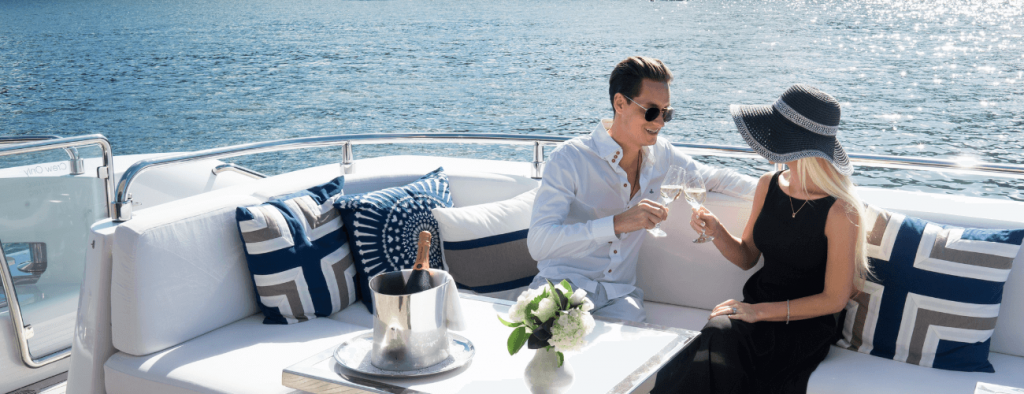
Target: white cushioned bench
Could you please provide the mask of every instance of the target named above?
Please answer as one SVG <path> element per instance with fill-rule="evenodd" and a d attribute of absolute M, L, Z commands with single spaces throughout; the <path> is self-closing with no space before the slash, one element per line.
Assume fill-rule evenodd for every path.
<path fill-rule="evenodd" d="M 360 302 L 330 317 L 286 326 L 261 324 L 263 317 L 258 308 L 235 221 L 235 207 L 257 204 L 270 198 L 324 183 L 342 174 L 340 166 L 332 165 L 303 170 L 185 199 L 138 212 L 133 219 L 115 229 L 111 275 L 111 337 L 116 352 L 104 365 L 106 391 L 113 393 L 237 392 L 242 393 L 284 393 L 294 391 L 281 385 L 281 369 L 339 342 L 343 334 L 372 327 L 372 318 Z M 443 164 L 450 180 L 455 206 L 465 206 L 506 199 L 536 187 L 538 182 L 528 177 L 471 171 L 493 165 L 477 160 L 441 160 L 430 158 L 405 158 L 400 172 L 373 172 L 375 166 L 385 167 L 383 162 L 371 160 L 358 161 L 360 174 L 346 176 L 344 190 L 347 195 L 407 184 Z M 510 169 L 526 174 L 526 167 Z M 386 168 L 395 168 L 393 156 Z"/>
<path fill-rule="evenodd" d="M 262 325 L 234 218 L 235 207 L 260 203 L 270 198 L 320 184 L 341 175 L 341 167 L 334 165 L 308 169 L 196 196 L 138 212 L 135 218 L 115 228 L 110 292 L 112 343 L 117 352 L 105 362 L 105 389 L 111 393 L 218 393 L 222 392 L 285 393 L 294 391 L 281 385 L 281 370 L 337 342 L 343 334 L 372 327 L 371 317 L 359 302 L 329 318 L 285 326 Z M 996 369 L 996 374 L 953 372 L 910 365 L 833 347 L 827 359 L 810 378 L 809 393 L 970 393 L 978 381 L 1024 388 L 1024 342 L 1018 337 L 1024 330 L 1024 267 L 1016 267 L 1004 290 L 1003 307 L 992 343 L 990 359 Z M 645 291 L 649 323 L 699 330 L 705 322 L 710 308 L 728 298 L 739 298 L 743 283 L 753 271 L 744 272 L 725 261 L 713 246 L 678 241 L 696 236 L 687 224 L 688 215 L 673 214 L 664 226 L 669 238 L 648 238 L 640 255 L 638 283 Z M 455 206 L 466 206 L 511 198 L 538 185 L 536 180 L 500 172 L 528 174 L 526 163 L 496 163 L 482 160 L 392 157 L 357 162 L 356 175 L 346 176 L 346 195 L 406 184 L 443 164 L 450 179 Z M 919 194 L 888 191 L 864 192 L 866 199 L 883 207 L 940 222 L 977 227 L 1024 227 L 1024 213 L 1017 203 L 1007 202 L 992 209 L 981 205 L 985 200 L 930 195 L 924 205 Z M 731 230 L 739 231 L 748 217 L 749 202 L 712 193 L 707 204 Z M 955 205 L 962 216 L 935 214 Z M 383 172 L 398 167 L 408 169 L 401 173 Z M 685 204 L 676 204 L 677 209 L 688 210 Z"/>

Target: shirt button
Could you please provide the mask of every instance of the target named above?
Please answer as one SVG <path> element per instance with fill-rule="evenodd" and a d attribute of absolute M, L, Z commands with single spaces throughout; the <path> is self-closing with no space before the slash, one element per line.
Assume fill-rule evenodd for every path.
<path fill-rule="evenodd" d="M 608 273 L 611 273 L 613 271 L 610 269 L 609 268 Z"/>
<path fill-rule="evenodd" d="M 610 241 L 609 240 L 608 244 L 612 244 L 614 242 Z"/>
<path fill-rule="evenodd" d="M 628 187 L 628 185 L 629 184 L 625 183 L 624 182 L 623 187 Z"/>
<path fill-rule="evenodd" d="M 616 151 L 615 154 L 617 155 L 621 152 L 618 151 Z"/>
<path fill-rule="evenodd" d="M 614 249 L 613 254 L 617 254 L 617 250 L 615 250 Z"/>

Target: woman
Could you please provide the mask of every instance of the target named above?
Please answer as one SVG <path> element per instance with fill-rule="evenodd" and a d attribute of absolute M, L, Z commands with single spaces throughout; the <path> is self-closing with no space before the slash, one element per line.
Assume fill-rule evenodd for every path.
<path fill-rule="evenodd" d="M 735 236 L 722 226 L 717 217 L 706 209 L 692 212 L 691 227 L 714 237 L 713 243 L 729 261 L 744 270 L 753 268 L 763 253 L 765 266 L 749 278 L 743 289 L 743 301 L 728 300 L 715 307 L 695 346 L 696 353 L 689 365 L 680 389 L 684 392 L 717 393 L 805 393 L 809 376 L 827 354 L 838 324 L 834 315 L 843 310 L 851 295 L 869 273 L 865 251 L 865 230 L 863 208 L 849 176 L 853 169 L 844 150 L 836 138 L 840 117 L 840 106 L 833 97 L 810 86 L 796 85 L 789 89 L 771 106 L 731 106 L 730 110 L 739 131 L 752 148 L 771 162 L 787 164 L 789 170 L 763 175 L 759 181 L 750 217 L 740 237 Z"/>

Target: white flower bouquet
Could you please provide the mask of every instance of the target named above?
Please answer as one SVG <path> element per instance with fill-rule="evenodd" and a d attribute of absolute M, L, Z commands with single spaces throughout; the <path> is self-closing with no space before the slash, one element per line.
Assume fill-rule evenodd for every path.
<path fill-rule="evenodd" d="M 530 349 L 553 348 L 558 353 L 559 363 L 560 368 L 565 360 L 562 352 L 577 350 L 587 344 L 584 337 L 592 331 L 595 326 L 594 320 L 590 313 L 595 304 L 586 297 L 586 291 L 578 288 L 574 291 L 568 281 L 564 280 L 557 286 L 549 281 L 547 286 L 536 289 L 528 289 L 519 296 L 517 302 L 509 311 L 509 322 L 497 316 L 504 325 L 515 328 L 508 338 L 507 344 L 510 355 L 515 355 L 525 343 Z"/>

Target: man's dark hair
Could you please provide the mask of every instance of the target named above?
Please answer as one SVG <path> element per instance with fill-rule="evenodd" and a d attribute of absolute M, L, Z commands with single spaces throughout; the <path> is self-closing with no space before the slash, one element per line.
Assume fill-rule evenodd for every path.
<path fill-rule="evenodd" d="M 649 79 L 657 82 L 670 83 L 673 78 L 671 71 L 661 60 L 642 56 L 631 56 L 616 65 L 609 78 L 609 97 L 614 110 L 614 97 L 616 93 L 620 93 L 632 99 L 640 93 L 643 79 Z"/>

